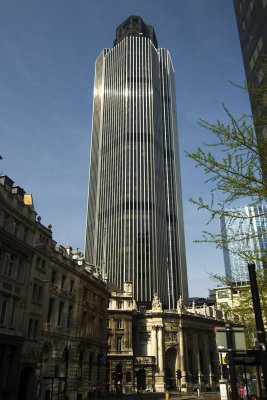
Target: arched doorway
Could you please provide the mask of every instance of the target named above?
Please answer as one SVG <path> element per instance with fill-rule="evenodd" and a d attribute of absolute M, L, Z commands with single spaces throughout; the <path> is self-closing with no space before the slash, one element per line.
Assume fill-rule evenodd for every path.
<path fill-rule="evenodd" d="M 145 369 L 140 369 L 136 372 L 137 384 L 137 389 L 138 391 L 147 389 L 146 388 L 146 373 Z"/>
<path fill-rule="evenodd" d="M 20 373 L 19 387 L 18 391 L 18 395 L 17 399 L 20 400 L 33 400 L 34 398 L 34 388 L 35 376 L 34 369 L 31 367 L 27 366 L 22 369 Z"/>
<path fill-rule="evenodd" d="M 171 347 L 166 350 L 165 355 L 165 380 L 166 388 L 170 390 L 174 390 L 176 387 L 175 368 L 176 362 L 177 352 L 175 348 Z"/>

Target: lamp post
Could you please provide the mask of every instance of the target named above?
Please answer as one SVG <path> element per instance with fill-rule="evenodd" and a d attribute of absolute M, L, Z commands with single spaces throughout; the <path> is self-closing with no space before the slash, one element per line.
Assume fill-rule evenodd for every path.
<path fill-rule="evenodd" d="M 231 324 L 225 324 L 226 334 L 227 347 L 228 351 L 229 363 L 229 369 L 231 388 L 231 398 L 234 400 L 238 400 L 237 384 L 235 371 L 234 366 L 233 354 L 234 352 L 233 337 L 232 328 Z"/>
<path fill-rule="evenodd" d="M 255 264 L 248 264 L 248 268 L 250 280 L 251 291 L 254 311 L 256 326 L 260 351 L 260 356 L 262 364 L 262 369 L 265 391 L 267 387 L 267 348 L 266 335 L 263 322 L 261 306 L 259 295 L 258 286 L 256 276 L 255 268 Z"/>

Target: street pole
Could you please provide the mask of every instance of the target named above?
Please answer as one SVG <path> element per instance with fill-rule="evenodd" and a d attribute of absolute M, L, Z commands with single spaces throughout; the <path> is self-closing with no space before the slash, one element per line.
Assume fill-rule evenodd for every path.
<path fill-rule="evenodd" d="M 267 348 L 266 335 L 263 322 L 261 306 L 256 275 L 255 268 L 255 264 L 248 264 L 248 266 L 250 281 L 251 291 L 253 304 L 255 319 L 257 332 L 260 351 L 260 356 L 262 364 L 262 370 L 265 389 L 266 392 L 267 386 Z"/>
<path fill-rule="evenodd" d="M 235 371 L 234 364 L 233 353 L 234 351 L 233 344 L 232 329 L 231 324 L 225 324 L 226 334 L 227 347 L 229 360 L 229 369 L 231 388 L 231 396 L 232 400 L 238 400 L 239 396 L 238 397 L 237 384 Z"/>

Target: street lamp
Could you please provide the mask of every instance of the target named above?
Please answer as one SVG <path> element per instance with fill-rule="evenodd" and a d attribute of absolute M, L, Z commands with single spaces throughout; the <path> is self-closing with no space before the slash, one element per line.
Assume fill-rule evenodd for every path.
<path fill-rule="evenodd" d="M 263 322 L 261 306 L 259 295 L 258 286 L 256 277 L 255 264 L 248 264 L 248 266 L 250 281 L 251 291 L 253 304 L 255 319 L 257 332 L 260 351 L 260 355 L 262 364 L 262 369 L 264 384 L 265 388 L 267 388 L 267 348 L 266 335 Z"/>

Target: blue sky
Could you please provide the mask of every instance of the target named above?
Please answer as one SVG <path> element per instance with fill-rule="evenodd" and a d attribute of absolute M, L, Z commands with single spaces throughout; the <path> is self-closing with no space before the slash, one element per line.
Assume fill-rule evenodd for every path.
<path fill-rule="evenodd" d="M 208 289 L 214 285 L 206 273 L 211 271 L 224 274 L 222 252 L 211 245 L 194 244 L 192 240 L 200 238 L 202 229 L 206 228 L 208 217 L 188 202 L 190 196 L 197 197 L 209 193 L 209 187 L 204 184 L 205 177 L 184 154 L 185 150 L 191 151 L 208 139 L 208 133 L 197 125 L 197 119 L 203 118 L 211 122 L 218 118 L 225 119 L 221 105 L 223 101 L 235 116 L 250 112 L 247 95 L 230 84 L 229 80 L 239 83 L 244 83 L 244 72 L 232 0 L 22 0 L 0 0 L 0 138 L 1 170 L 29 193 L 33 194 L 35 208 L 45 226 L 51 223 L 55 241 L 64 245 L 68 243 L 74 248 L 79 248 L 83 251 L 84 244 L 92 105 L 92 100 L 95 59 L 104 47 L 112 47 L 116 27 L 130 15 L 141 15 L 145 22 L 154 26 L 160 47 L 169 48 L 176 73 L 176 85 L 182 182 L 189 288 L 190 296 L 208 296 Z M 219 229 L 218 220 L 212 228 Z"/>

